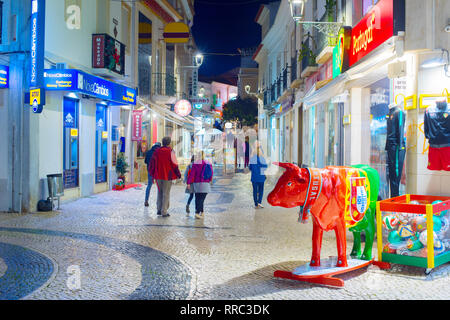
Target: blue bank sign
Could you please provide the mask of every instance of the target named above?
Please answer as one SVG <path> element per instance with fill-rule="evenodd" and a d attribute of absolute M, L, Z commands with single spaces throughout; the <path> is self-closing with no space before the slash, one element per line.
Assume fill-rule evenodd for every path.
<path fill-rule="evenodd" d="M 31 57 L 30 66 L 30 87 L 41 87 L 43 83 L 44 57 L 44 51 L 45 45 L 44 41 L 45 37 L 45 0 L 32 0 L 31 3 L 32 8 L 31 13 L 31 46 L 30 53 Z"/>
<path fill-rule="evenodd" d="M 5 88 L 9 88 L 9 67 L 7 66 L 0 65 L 0 89 Z"/>
<path fill-rule="evenodd" d="M 129 104 L 136 105 L 136 99 L 137 93 L 136 89 L 131 88 L 103 79 L 75 69 L 48 69 L 44 71 L 44 79 L 45 89 L 49 91 L 69 91 L 78 92 L 115 103 L 116 104 Z"/>

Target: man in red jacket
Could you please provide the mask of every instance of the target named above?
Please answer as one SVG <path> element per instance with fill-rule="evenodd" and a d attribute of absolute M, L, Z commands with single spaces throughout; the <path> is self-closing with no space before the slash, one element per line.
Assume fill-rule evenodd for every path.
<path fill-rule="evenodd" d="M 171 137 L 164 137 L 162 141 L 162 147 L 155 151 L 150 162 L 149 174 L 155 179 L 158 188 L 157 205 L 157 214 L 166 217 L 170 216 L 167 212 L 170 204 L 170 192 L 172 184 L 172 180 L 180 179 L 181 177 L 175 153 L 170 146 L 171 142 Z"/>

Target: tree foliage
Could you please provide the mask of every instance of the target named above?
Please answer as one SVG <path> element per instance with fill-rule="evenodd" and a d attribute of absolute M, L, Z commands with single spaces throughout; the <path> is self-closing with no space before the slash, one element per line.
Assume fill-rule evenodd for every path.
<path fill-rule="evenodd" d="M 121 152 L 122 153 L 119 153 L 117 157 L 116 168 L 116 173 L 120 176 L 118 177 L 123 176 L 128 172 L 129 164 L 127 163 L 125 154 Z"/>
<path fill-rule="evenodd" d="M 237 121 L 243 126 L 252 126 L 257 124 L 258 108 L 257 99 L 249 97 L 243 98 L 239 97 L 235 99 L 228 101 L 223 107 L 223 121 Z"/>

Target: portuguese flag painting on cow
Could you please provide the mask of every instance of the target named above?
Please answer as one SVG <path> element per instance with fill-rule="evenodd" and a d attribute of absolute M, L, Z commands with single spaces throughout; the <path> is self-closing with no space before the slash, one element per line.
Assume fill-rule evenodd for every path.
<path fill-rule="evenodd" d="M 375 232 L 375 223 L 376 201 L 378 200 L 379 176 L 376 170 L 366 165 L 359 165 L 351 167 L 330 166 L 322 169 L 310 168 L 302 168 L 290 163 L 274 163 L 285 169 L 274 189 L 268 196 L 267 201 L 273 206 L 278 206 L 287 208 L 300 207 L 300 221 L 305 222 L 309 213 L 312 217 L 313 225 L 313 251 L 310 266 L 320 266 L 320 255 L 323 231 L 329 231 L 334 230 L 336 234 L 338 255 L 336 267 L 347 267 L 346 242 L 346 228 L 353 232 L 354 238 L 354 243 L 351 256 L 358 259 L 372 260 L 372 251 Z M 361 253 L 361 232 L 365 233 L 365 250 Z"/>

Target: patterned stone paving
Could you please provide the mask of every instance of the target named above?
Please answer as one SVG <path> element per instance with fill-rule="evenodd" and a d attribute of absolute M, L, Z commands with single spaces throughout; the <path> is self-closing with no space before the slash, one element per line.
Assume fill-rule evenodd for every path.
<path fill-rule="evenodd" d="M 264 201 L 265 208 L 255 210 L 252 203 L 251 186 L 248 174 L 240 173 L 234 177 L 219 176 L 206 200 L 205 220 L 197 220 L 191 215 L 186 218 L 185 205 L 187 198 L 183 185 L 174 185 L 171 195 L 170 217 L 163 218 L 156 215 L 155 201 L 156 191 L 153 186 L 149 208 L 143 206 L 145 187 L 117 192 L 112 191 L 64 203 L 58 212 L 21 215 L 15 214 L 0 214 L 0 298 L 5 299 L 162 299 L 293 299 L 334 299 L 450 299 L 450 268 L 448 264 L 437 268 L 428 276 L 424 276 L 423 269 L 396 265 L 390 270 L 384 271 L 372 266 L 340 276 L 345 282 L 345 288 L 338 289 L 274 278 L 272 273 L 278 269 L 290 271 L 310 260 L 312 225 L 297 223 L 297 209 L 272 208 Z M 322 257 L 334 256 L 337 252 L 334 233 L 324 233 Z M 266 186 L 266 195 L 270 190 L 276 177 L 269 177 Z M 348 251 L 351 247 L 352 236 L 348 233 Z"/>

